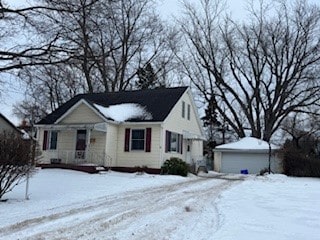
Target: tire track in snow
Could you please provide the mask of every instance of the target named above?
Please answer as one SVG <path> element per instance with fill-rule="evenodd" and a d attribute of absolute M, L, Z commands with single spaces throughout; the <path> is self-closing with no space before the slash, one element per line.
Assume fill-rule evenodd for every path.
<path fill-rule="evenodd" d="M 93 209 L 101 207 L 105 207 L 107 203 L 107 205 L 113 205 L 118 202 L 125 201 L 123 200 L 129 201 L 132 199 L 137 198 L 137 191 L 129 191 L 122 194 L 126 194 L 123 196 L 117 194 L 115 195 L 110 195 L 106 197 L 101 197 L 93 200 L 77 203 L 74 205 L 68 205 L 65 209 L 63 205 L 58 207 L 59 211 L 53 214 L 45 215 L 30 219 L 25 220 L 21 222 L 7 226 L 3 228 L 0 228 L 0 237 L 5 236 L 6 233 L 12 233 L 37 226 L 38 225 L 53 221 L 58 219 L 65 218 L 70 216 L 88 212 Z M 174 184 L 166 185 L 154 188 L 147 188 L 141 191 L 148 193 L 154 193 L 168 189 L 172 190 L 177 189 L 183 186 L 188 185 L 192 182 L 196 181 L 197 182 L 202 180 L 196 178 L 190 180 Z M 94 201 L 91 203 L 89 202 Z"/>
<path fill-rule="evenodd" d="M 216 180 L 201 178 L 196 178 L 185 182 L 153 188 L 145 189 L 139 192 L 133 191 L 124 193 L 123 196 L 115 195 L 96 199 L 91 203 L 87 202 L 79 204 L 68 210 L 27 220 L 4 228 L 0 228 L 0 237 L 7 239 L 57 239 L 62 237 L 64 239 L 92 239 L 93 235 L 105 239 L 120 239 L 124 237 L 132 239 L 167 239 L 160 236 L 168 235 L 181 234 L 179 229 L 183 228 L 183 217 L 179 226 L 172 227 L 169 223 L 175 222 L 177 218 L 176 214 L 180 214 L 184 215 L 189 214 L 185 209 L 190 206 L 192 214 L 195 209 L 196 203 L 205 204 L 209 199 L 214 205 L 214 199 L 226 188 L 235 183 L 230 181 L 222 180 Z M 217 210 L 213 210 L 210 224 L 213 229 L 219 229 L 219 215 Z M 165 213 L 168 213 L 168 218 L 163 223 L 163 228 L 159 230 L 159 219 L 156 217 L 163 217 Z M 196 224 L 189 223 L 188 228 L 196 228 Z M 128 230 L 128 226 L 132 226 L 132 230 Z M 146 221 L 148 226 L 144 226 Z"/>

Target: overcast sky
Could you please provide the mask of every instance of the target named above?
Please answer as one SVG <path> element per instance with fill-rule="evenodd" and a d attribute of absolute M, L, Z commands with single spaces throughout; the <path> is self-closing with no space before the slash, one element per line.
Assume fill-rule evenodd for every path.
<path fill-rule="evenodd" d="M 14 123 L 18 125 L 19 121 L 12 113 L 12 107 L 14 104 L 23 100 L 23 93 L 24 89 L 19 85 L 14 83 L 14 79 L 11 78 L 11 80 L 7 86 L 4 86 L 4 90 L 0 96 L 0 112 L 10 119 Z M 182 5 L 180 0 L 158 0 L 159 7 L 159 11 L 164 17 L 167 21 L 173 20 L 173 16 L 177 18 L 180 14 Z M 226 5 L 227 10 L 231 12 L 233 17 L 240 20 L 244 18 L 246 14 L 245 11 L 246 4 L 249 0 L 227 0 L 227 7 Z M 19 0 L 7 0 L 6 2 L 10 3 L 10 5 L 21 5 L 31 1 Z M 309 2 L 320 4 L 320 0 L 309 0 Z M 191 1 L 198 2 L 197 0 L 193 0 Z M 10 77 L 8 75 L 8 80 Z"/>

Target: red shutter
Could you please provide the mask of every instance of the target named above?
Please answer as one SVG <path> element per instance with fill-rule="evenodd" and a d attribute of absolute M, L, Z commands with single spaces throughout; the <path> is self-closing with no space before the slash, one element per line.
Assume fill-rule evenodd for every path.
<path fill-rule="evenodd" d="M 165 152 L 169 152 L 170 147 L 170 143 L 171 133 L 170 131 L 166 131 L 165 146 Z"/>
<path fill-rule="evenodd" d="M 129 152 L 130 144 L 130 128 L 126 128 L 125 131 L 125 137 L 124 150 L 125 152 Z"/>
<path fill-rule="evenodd" d="M 179 136 L 180 142 L 179 140 L 180 144 L 180 154 L 184 153 L 183 152 L 183 135 L 179 134 Z"/>
<path fill-rule="evenodd" d="M 47 150 L 48 135 L 48 131 L 44 131 L 43 144 L 42 150 Z"/>
<path fill-rule="evenodd" d="M 151 152 L 151 128 L 146 128 L 146 146 L 145 151 L 147 152 Z"/>

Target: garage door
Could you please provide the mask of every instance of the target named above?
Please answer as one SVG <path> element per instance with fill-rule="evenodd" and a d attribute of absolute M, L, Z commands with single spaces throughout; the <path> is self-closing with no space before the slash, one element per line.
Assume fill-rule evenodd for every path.
<path fill-rule="evenodd" d="M 241 171 L 242 170 L 247 169 L 250 174 L 259 173 L 261 169 L 267 168 L 268 166 L 268 154 L 254 153 L 249 154 L 247 153 L 222 153 L 221 166 L 221 172 L 228 173 L 240 173 Z"/>

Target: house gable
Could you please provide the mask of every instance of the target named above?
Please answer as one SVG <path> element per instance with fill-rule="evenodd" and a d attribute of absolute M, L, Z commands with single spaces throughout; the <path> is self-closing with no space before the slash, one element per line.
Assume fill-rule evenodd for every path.
<path fill-rule="evenodd" d="M 22 133 L 14 126 L 14 124 L 9 121 L 5 116 L 0 113 L 0 132 L 5 131 L 14 131 L 18 133 Z"/>
<path fill-rule="evenodd" d="M 164 128 L 167 129 L 176 131 L 178 133 L 186 135 L 189 134 L 192 138 L 191 134 L 195 138 L 199 138 L 204 139 L 204 134 L 198 114 L 197 109 L 194 103 L 192 95 L 189 88 L 181 97 L 172 110 L 164 122 Z"/>
<path fill-rule="evenodd" d="M 74 105 L 54 123 L 67 124 L 72 124 L 91 123 L 99 123 L 107 120 L 97 111 L 97 110 L 86 101 L 83 98 Z"/>

